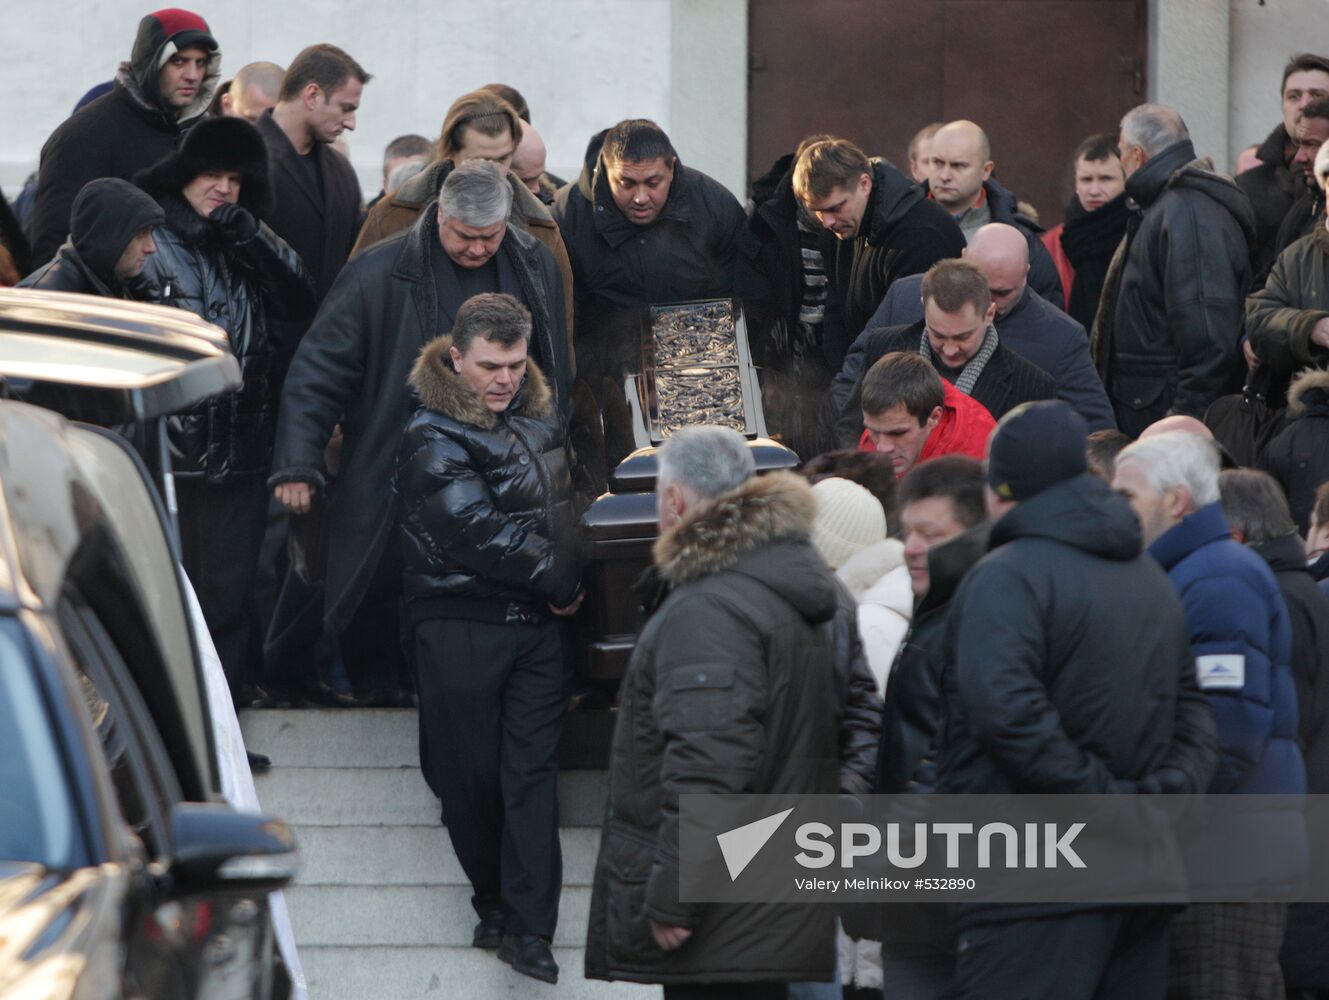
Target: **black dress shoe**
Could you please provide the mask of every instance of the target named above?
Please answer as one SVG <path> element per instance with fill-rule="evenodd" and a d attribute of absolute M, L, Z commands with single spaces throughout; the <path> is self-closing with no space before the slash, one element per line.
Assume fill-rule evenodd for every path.
<path fill-rule="evenodd" d="M 294 707 L 314 706 L 321 707 L 354 708 L 359 706 L 359 702 L 352 696 L 341 692 L 320 680 L 299 685 L 292 693 L 291 700 Z"/>
<path fill-rule="evenodd" d="M 552 955 L 549 942 L 544 938 L 533 935 L 516 935 L 504 934 L 497 957 L 518 972 L 529 977 L 551 984 L 557 982 L 559 969 Z"/>
<path fill-rule="evenodd" d="M 270 771 L 272 764 L 271 758 L 265 754 L 247 751 L 247 758 L 251 773 L 258 774 Z"/>
<path fill-rule="evenodd" d="M 481 917 L 475 928 L 473 936 L 473 947 L 488 950 L 498 949 L 502 943 L 504 926 L 504 917 L 502 911 L 495 911 Z"/>

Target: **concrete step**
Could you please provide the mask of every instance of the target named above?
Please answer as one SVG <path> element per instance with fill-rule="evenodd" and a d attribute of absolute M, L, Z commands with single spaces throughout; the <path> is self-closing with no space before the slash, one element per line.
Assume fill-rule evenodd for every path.
<path fill-rule="evenodd" d="M 297 942 L 301 948 L 313 946 L 390 946 L 469 947 L 477 917 L 470 903 L 470 886 L 294 886 L 286 892 Z M 564 887 L 561 895 L 559 921 L 554 944 L 581 949 L 585 942 L 590 893 L 588 887 Z"/>
<path fill-rule="evenodd" d="M 239 714 L 246 745 L 270 756 L 276 767 L 419 767 L 417 712 L 413 709 L 302 709 L 298 710 L 248 710 Z"/>
<path fill-rule="evenodd" d="M 306 826 L 297 830 L 302 867 L 296 884 L 302 886 L 468 886 L 468 882 L 453 849 L 446 830 L 440 825 L 422 826 Z M 590 886 L 600 838 L 599 829 L 580 827 L 560 830 L 563 858 L 563 885 L 568 886 Z"/>
<path fill-rule="evenodd" d="M 246 745 L 271 757 L 276 766 L 313 767 L 384 767 L 419 766 L 417 710 L 413 709 L 302 709 L 298 710 L 247 710 L 239 714 Z M 566 769 L 604 769 L 616 713 L 605 710 L 571 712 L 566 719 L 559 754 L 560 766 Z"/>
<path fill-rule="evenodd" d="M 582 949 L 554 947 L 554 955 L 560 966 L 560 982 L 555 985 L 542 984 L 514 972 L 491 953 L 468 947 L 314 947 L 300 949 L 312 1000 L 445 1000 L 453 997 L 486 998 L 546 998 L 553 1000 L 615 1000 L 622 997 L 654 1000 L 662 995 L 660 987 L 584 980 Z"/>
<path fill-rule="evenodd" d="M 351 768 L 275 766 L 269 773 L 255 777 L 258 795 L 263 808 L 299 829 L 308 826 L 432 826 L 440 821 L 440 805 L 416 767 Z M 603 821 L 607 791 L 604 771 L 566 771 L 559 774 L 560 827 L 599 827 Z"/>

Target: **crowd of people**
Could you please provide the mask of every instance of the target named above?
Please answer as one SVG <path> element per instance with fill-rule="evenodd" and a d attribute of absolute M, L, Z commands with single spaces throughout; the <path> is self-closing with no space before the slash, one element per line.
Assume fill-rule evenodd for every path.
<path fill-rule="evenodd" d="M 748 441 L 727 428 L 688 427 L 658 448 L 655 562 L 639 585 L 644 623 L 617 700 L 607 813 L 591 904 L 587 976 L 664 983 L 666 996 L 1086 997 L 1306 998 L 1329 995 L 1329 906 L 1241 901 L 1182 908 L 885 906 L 862 928 L 823 907 L 689 904 L 678 896 L 678 795 L 686 792 L 1307 793 L 1329 782 L 1329 462 L 1329 57 L 1297 55 L 1282 74 L 1282 120 L 1233 178 L 1199 155 L 1175 109 L 1144 103 L 1074 151 L 1065 222 L 1045 232 L 1034 209 L 999 182 L 990 137 L 972 120 L 927 124 L 909 144 L 903 170 L 836 135 L 811 135 L 753 183 L 748 205 L 681 158 L 655 122 L 628 118 L 591 137 L 577 178 L 554 178 L 522 94 L 498 83 L 459 96 L 445 112 L 440 136 L 402 135 L 385 149 L 382 191 L 366 204 L 340 143 L 373 76 L 337 46 L 312 44 L 285 66 L 252 62 L 223 84 L 221 45 L 201 16 L 174 8 L 143 17 L 127 61 L 53 131 L 13 211 L 0 199 L 0 280 L 24 287 L 151 302 L 192 311 L 225 330 L 244 385 L 170 421 L 182 554 L 238 705 L 419 706 L 422 765 L 474 893 L 475 942 L 526 975 L 552 983 L 561 876 L 555 760 L 572 683 L 566 626 L 586 601 L 577 519 L 633 445 L 621 394 L 643 306 L 719 298 L 742 302 L 773 433 L 801 459 L 800 471 L 757 474 Z M 1251 900 L 1290 890 L 1306 872 L 1310 852 L 1297 817 L 1275 818 L 1278 856 Z"/>

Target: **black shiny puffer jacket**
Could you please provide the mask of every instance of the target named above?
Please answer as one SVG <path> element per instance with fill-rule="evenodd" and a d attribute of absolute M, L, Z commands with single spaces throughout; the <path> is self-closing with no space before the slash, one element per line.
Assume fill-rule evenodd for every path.
<path fill-rule="evenodd" d="M 505 624 L 537 624 L 549 619 L 549 604 L 562 608 L 574 601 L 580 586 L 580 568 L 572 508 L 571 480 L 564 433 L 546 378 L 533 362 L 528 362 L 525 381 L 505 412 L 496 413 L 455 373 L 449 360 L 450 336 L 432 340 L 422 351 L 407 381 L 422 403 L 406 427 L 394 478 L 404 574 L 404 592 L 413 621 L 433 617 L 459 618 Z"/>
<path fill-rule="evenodd" d="M 220 482 L 243 476 L 268 474 L 272 453 L 282 365 L 269 333 L 269 319 L 302 320 L 312 315 L 316 305 L 312 283 L 298 255 L 262 222 L 255 238 L 237 245 L 227 245 L 214 225 L 176 196 L 161 198 L 167 223 L 153 231 L 157 252 L 149 257 L 135 287 L 135 298 L 188 310 L 221 328 L 228 336 L 230 349 L 239 362 L 244 383 L 238 391 L 213 398 L 183 414 L 169 418 L 169 436 L 174 474 Z"/>

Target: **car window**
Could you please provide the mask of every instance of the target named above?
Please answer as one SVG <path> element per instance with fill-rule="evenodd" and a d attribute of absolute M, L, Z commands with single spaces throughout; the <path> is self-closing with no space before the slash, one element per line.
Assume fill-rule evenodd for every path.
<path fill-rule="evenodd" d="M 113 787 L 122 816 L 139 837 L 153 859 L 167 854 L 169 842 L 168 819 L 172 806 L 182 797 L 172 777 L 168 758 L 142 698 L 134 684 L 123 661 L 99 620 L 86 606 L 67 596 L 56 613 L 73 660 L 81 689 L 109 765 Z"/>
<path fill-rule="evenodd" d="M 0 631 L 0 804 L 0 861 L 35 862 L 53 870 L 83 865 L 76 814 L 67 775 L 35 680 L 28 652 L 5 631 Z"/>

